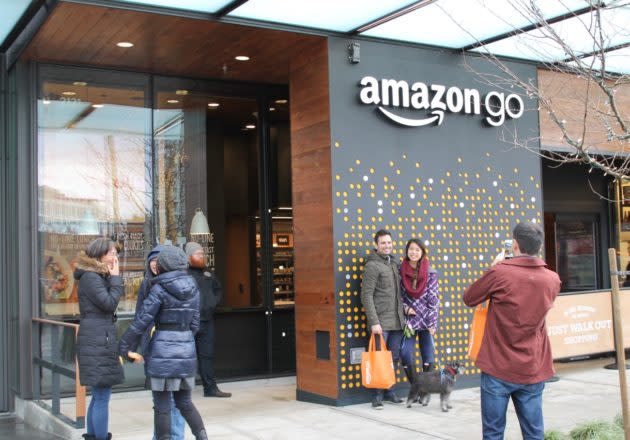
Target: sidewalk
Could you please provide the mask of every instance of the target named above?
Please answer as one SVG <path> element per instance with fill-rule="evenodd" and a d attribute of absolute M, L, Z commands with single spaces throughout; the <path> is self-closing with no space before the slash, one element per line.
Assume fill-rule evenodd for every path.
<path fill-rule="evenodd" d="M 415 406 L 409 409 L 402 405 L 386 404 L 384 411 L 374 411 L 368 403 L 343 407 L 331 407 L 295 401 L 295 377 L 264 380 L 224 383 L 221 388 L 234 394 L 230 399 L 202 398 L 200 386 L 194 393 L 194 400 L 205 422 L 209 438 L 237 440 L 245 439 L 286 440 L 334 439 L 345 440 L 389 439 L 481 439 L 479 389 L 456 390 L 452 396 L 453 409 L 448 413 L 440 412 L 438 396 L 433 396 L 428 407 Z M 610 420 L 621 411 L 617 371 L 602 369 L 603 365 L 611 363 L 611 358 L 555 365 L 561 381 L 548 384 L 544 394 L 544 408 L 546 429 L 557 429 L 567 432 L 577 424 L 599 418 Z M 151 439 L 153 417 L 150 393 L 146 391 L 114 394 L 111 401 L 110 430 L 116 440 Z M 512 405 L 510 405 L 505 439 L 521 439 L 518 423 Z M 81 432 L 76 431 L 73 438 L 79 438 Z M 186 439 L 194 439 L 188 430 Z"/>

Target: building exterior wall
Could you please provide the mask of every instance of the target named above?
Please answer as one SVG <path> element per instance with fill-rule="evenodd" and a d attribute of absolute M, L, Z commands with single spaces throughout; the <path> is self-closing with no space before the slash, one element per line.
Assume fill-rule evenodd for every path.
<path fill-rule="evenodd" d="M 361 278 L 365 256 L 373 247 L 373 235 L 380 227 L 392 231 L 395 255 L 401 258 L 407 238 L 418 237 L 427 243 L 431 263 L 439 274 L 442 307 L 440 312 L 436 349 L 439 362 L 454 360 L 463 361 L 467 368 L 466 375 L 473 380 L 478 371 L 468 360 L 466 354 L 469 323 L 472 311 L 463 305 L 461 297 L 465 288 L 484 272 L 518 221 L 542 221 L 540 160 L 535 154 L 512 148 L 508 140 L 515 131 L 534 140 L 538 137 L 538 122 L 535 102 L 524 97 L 525 110 L 520 118 L 506 121 L 502 127 L 490 127 L 483 123 L 484 115 L 468 115 L 446 112 L 440 126 L 404 127 L 384 118 L 375 105 L 366 105 L 359 101 L 360 80 L 366 76 L 382 79 L 404 80 L 410 85 L 416 82 L 477 89 L 482 97 L 493 90 L 507 94 L 519 92 L 483 85 L 464 63 L 475 71 L 492 72 L 492 67 L 478 58 L 464 58 L 455 54 L 374 42 L 361 41 L 360 63 L 348 63 L 348 39 L 329 38 L 331 116 L 333 224 L 335 297 L 338 336 L 337 345 L 340 404 L 368 400 L 369 392 L 361 386 L 360 359 L 351 360 L 351 351 L 366 348 L 369 331 L 360 300 Z M 522 77 L 536 80 L 536 70 L 532 65 L 514 63 L 509 65 Z M 425 112 L 385 106 L 394 114 L 416 119 L 432 116 Z M 406 382 L 399 370 L 398 380 Z"/>

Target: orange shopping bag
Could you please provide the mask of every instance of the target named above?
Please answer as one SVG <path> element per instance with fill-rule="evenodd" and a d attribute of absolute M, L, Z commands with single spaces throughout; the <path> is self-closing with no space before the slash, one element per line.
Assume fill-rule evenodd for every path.
<path fill-rule="evenodd" d="M 367 388 L 387 389 L 396 383 L 395 373 L 393 363 L 391 351 L 387 350 L 385 341 L 382 335 L 379 335 L 380 339 L 380 344 L 381 350 L 376 350 L 375 345 L 375 335 L 372 333 L 367 352 L 362 353 L 361 369 L 363 386 Z"/>
<path fill-rule="evenodd" d="M 489 305 L 488 300 L 475 308 L 473 315 L 472 323 L 469 332 L 469 336 L 468 355 L 471 360 L 476 361 L 479 351 L 481 347 L 484 335 Z"/>

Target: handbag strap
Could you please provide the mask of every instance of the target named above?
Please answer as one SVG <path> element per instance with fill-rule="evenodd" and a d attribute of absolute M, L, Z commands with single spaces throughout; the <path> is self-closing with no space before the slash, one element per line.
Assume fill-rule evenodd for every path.
<path fill-rule="evenodd" d="M 368 349 L 369 352 L 373 351 L 377 351 L 375 347 L 375 335 L 376 334 L 372 333 L 370 339 Z M 380 350 L 382 351 L 387 349 L 386 344 L 382 334 L 379 334 L 380 340 Z"/>

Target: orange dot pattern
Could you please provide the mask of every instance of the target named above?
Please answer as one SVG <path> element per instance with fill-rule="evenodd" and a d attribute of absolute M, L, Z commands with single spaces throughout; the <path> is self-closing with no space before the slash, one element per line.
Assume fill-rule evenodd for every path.
<path fill-rule="evenodd" d="M 336 289 L 340 386 L 342 390 L 361 389 L 360 365 L 350 365 L 350 348 L 367 346 L 369 331 L 360 298 L 361 278 L 366 254 L 373 251 L 373 234 L 382 227 L 392 232 L 395 256 L 402 257 L 407 239 L 414 237 L 422 239 L 427 247 L 431 265 L 438 271 L 441 303 L 437 333 L 435 338 L 436 358 L 440 364 L 457 360 L 465 364 L 467 376 L 480 372 L 467 357 L 468 331 L 472 317 L 472 309 L 465 306 L 462 299 L 463 291 L 484 273 L 498 252 L 502 250 L 504 240 L 511 237 L 511 229 L 520 221 L 542 222 L 539 170 L 525 174 L 498 153 L 485 153 L 484 160 L 472 159 L 468 165 L 463 157 L 456 157 L 450 164 L 452 168 L 441 172 L 434 171 L 429 163 L 414 159 L 410 153 L 404 153 L 397 158 L 384 162 L 371 161 L 369 157 L 354 160 L 346 167 L 337 167 L 333 182 L 334 204 Z M 416 347 L 416 370 L 421 371 L 420 350 Z M 406 381 L 400 367 L 397 374 L 397 382 Z M 338 150 L 344 147 L 339 140 L 335 145 Z"/>

